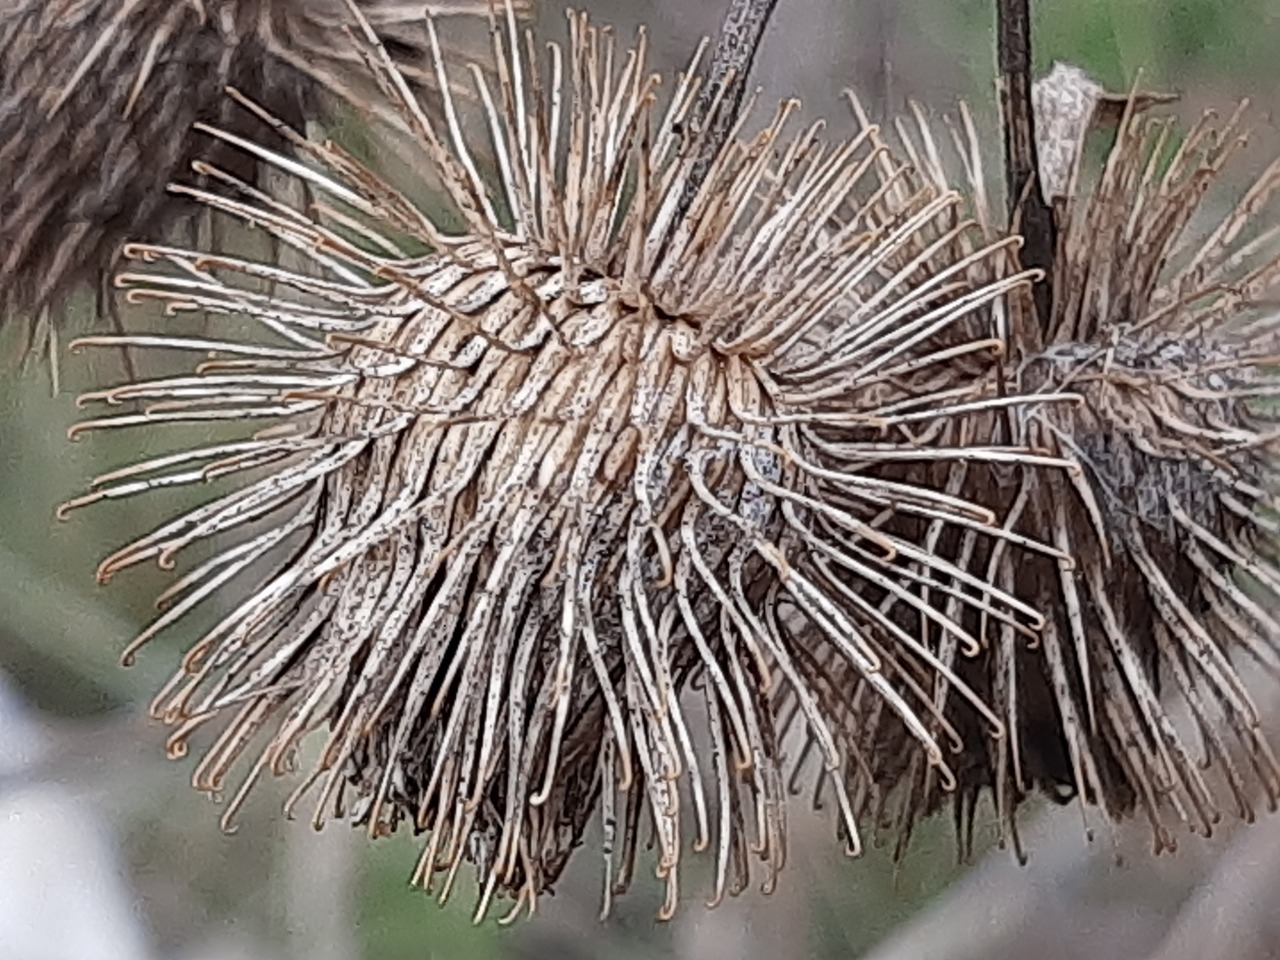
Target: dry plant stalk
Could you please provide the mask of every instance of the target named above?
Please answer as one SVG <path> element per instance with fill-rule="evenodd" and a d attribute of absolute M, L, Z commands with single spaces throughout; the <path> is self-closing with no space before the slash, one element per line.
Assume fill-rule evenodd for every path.
<path fill-rule="evenodd" d="M 1002 740 L 984 736 L 981 721 L 940 675 L 932 680 L 935 704 L 963 734 L 966 755 L 954 808 L 964 851 L 970 843 L 975 805 L 984 790 L 992 790 L 1004 840 L 1018 847 L 1015 812 L 1036 789 L 1102 809 L 1113 818 L 1137 809 L 1151 820 L 1156 850 L 1174 848 L 1176 824 L 1207 835 L 1224 812 L 1251 820 L 1259 796 L 1271 808 L 1280 794 L 1280 768 L 1260 732 L 1255 706 L 1231 662 L 1234 655 L 1251 655 L 1272 671 L 1280 667 L 1280 577 L 1273 538 L 1278 529 L 1273 478 L 1280 427 L 1275 414 L 1280 334 L 1273 289 L 1280 274 L 1280 230 L 1262 220 L 1280 180 L 1278 160 L 1205 235 L 1196 235 L 1197 220 L 1213 216 L 1204 199 L 1243 144 L 1240 111 L 1218 126 L 1209 115 L 1181 134 L 1172 119 L 1143 116 L 1162 96 L 1109 96 L 1077 69 L 1060 66 L 1037 86 L 1042 181 L 1058 222 L 1051 319 L 1043 333 L 1025 297 L 1010 298 L 1010 354 L 993 364 L 982 354 L 948 374 L 960 383 L 985 382 L 984 395 L 1077 393 L 1081 403 L 1026 406 L 1006 416 L 983 413 L 942 423 L 931 444 L 1018 444 L 1077 462 L 1080 471 L 991 470 L 981 465 L 945 464 L 930 479 L 941 488 L 1006 515 L 1007 530 L 1052 545 L 1073 559 L 1057 560 L 939 531 L 929 548 L 1048 615 L 1047 627 L 1034 642 L 988 617 L 971 620 L 975 657 L 959 658 L 956 642 L 936 631 L 920 640 L 986 700 L 1012 735 Z M 922 111 L 897 127 L 898 137 L 924 183 L 939 189 L 961 178 L 987 243 L 1006 235 L 985 194 L 982 149 L 967 111 L 939 137 Z M 949 799 L 921 756 L 892 746 L 902 738 L 868 725 L 865 710 L 851 728 L 885 743 L 877 779 L 900 787 L 880 813 L 905 843 L 918 819 Z M 1116 137 L 1100 170 L 1081 169 L 1083 137 L 1100 123 Z M 1195 728 L 1178 728 L 1164 704 L 1170 696 L 1186 701 Z M 1217 796 L 1201 774 L 1212 766 L 1225 772 L 1230 793 Z M 969 249 L 962 243 L 937 254 L 945 262 Z M 895 203 L 910 193 L 889 191 Z"/>
<path fill-rule="evenodd" d="M 173 329 L 87 339 L 81 345 L 141 347 L 202 358 L 181 376 L 118 385 L 83 398 L 113 408 L 74 432 L 214 423 L 240 429 L 240 439 L 174 451 L 106 475 L 67 509 L 186 484 L 225 488 L 202 506 L 166 522 L 102 562 L 100 579 L 147 560 L 169 567 L 210 539 L 221 548 L 182 573 L 162 598 L 164 610 L 126 655 L 214 598 L 234 599 L 232 609 L 193 645 L 153 711 L 171 725 L 174 756 L 205 726 L 217 733 L 193 776 L 198 789 L 221 793 L 234 769 L 247 770 L 225 813 L 229 824 L 255 780 L 295 769 L 307 733 L 328 730 L 323 750 L 288 805 L 316 791 L 315 823 L 346 814 L 379 836 L 405 824 L 428 835 L 415 879 L 447 896 L 464 861 L 478 870 L 480 918 L 504 895 L 528 910 L 557 877 L 595 815 L 603 825 L 604 902 L 628 887 L 647 824 L 672 914 L 688 827 L 696 850 L 714 850 L 714 901 L 743 889 L 758 858 L 772 886 L 785 857 L 785 796 L 775 705 L 786 690 L 817 748 L 852 851 L 860 840 L 845 773 L 867 761 L 842 747 L 843 697 L 812 652 L 821 644 L 918 743 L 939 778 L 951 779 L 937 711 L 916 670 L 936 671 L 1001 734 L 1002 720 L 868 597 L 891 595 L 923 621 L 956 626 L 968 610 L 1031 633 L 1043 622 L 1033 609 L 885 523 L 902 515 L 982 540 L 1018 540 L 988 508 L 890 474 L 957 462 L 1050 462 L 1013 447 L 925 448 L 903 437 L 1012 400 L 967 393 L 952 377 L 955 358 L 1001 349 L 988 333 L 937 348 L 936 341 L 1032 277 L 1002 271 L 1016 238 L 986 244 L 955 222 L 959 196 L 923 186 L 887 215 L 880 169 L 898 169 L 869 131 L 847 142 L 824 141 L 819 124 L 788 134 L 796 105 L 786 102 L 756 139 L 726 143 L 682 219 L 672 219 L 700 150 L 677 135 L 699 93 L 694 64 L 658 109 L 659 78 L 646 72 L 644 35 L 626 52 L 584 16 L 570 15 L 568 50 L 520 33 L 509 5 L 493 31 L 496 89 L 473 70 L 489 143 L 468 141 L 430 25 L 440 109 L 427 111 L 366 26 L 364 56 L 417 137 L 423 166 L 442 178 L 462 230 L 451 233 L 342 151 L 274 125 L 280 146 L 209 132 L 307 183 L 322 203 L 295 210 L 219 173 L 202 201 L 259 226 L 309 259 L 298 272 L 224 253 L 134 243 L 127 255 L 152 267 L 120 277 L 130 299 L 208 315 L 226 334 L 191 337 Z M 967 250 L 929 276 L 887 267 L 918 245 Z M 884 401 L 899 382 L 932 378 L 945 389 Z M 919 583 L 953 584 L 954 611 L 916 592 Z M 825 227 L 838 208 L 850 211 L 843 229 Z M 712 750 L 694 749 L 701 716 Z"/>
<path fill-rule="evenodd" d="M 171 180 L 188 175 L 196 156 L 188 130 L 198 121 L 234 127 L 240 118 L 227 107 L 226 86 L 237 88 L 292 125 L 322 118 L 335 99 L 360 95 L 350 84 L 362 71 L 341 28 L 346 12 L 342 0 L 0 0 L 0 167 L 6 178 L 0 197 L 0 316 L 36 318 L 46 311 L 56 312 L 75 289 L 105 282 L 125 241 L 140 234 L 160 235 L 193 212 L 188 199 L 165 191 Z M 361 0 L 360 7 L 387 37 L 406 71 L 421 77 L 427 65 L 419 27 L 424 6 L 437 14 L 483 15 L 489 0 Z M 226 148 L 210 159 L 250 181 L 254 169 L 251 156 Z"/>

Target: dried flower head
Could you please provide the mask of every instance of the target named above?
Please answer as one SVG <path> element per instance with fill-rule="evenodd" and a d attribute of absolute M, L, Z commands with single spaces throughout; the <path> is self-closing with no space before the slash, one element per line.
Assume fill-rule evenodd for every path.
<path fill-rule="evenodd" d="M 1272 475 L 1279 434 L 1273 399 L 1279 390 L 1280 328 L 1271 291 L 1280 275 L 1276 230 L 1258 223 L 1280 180 L 1278 161 L 1205 234 L 1197 222 L 1213 215 L 1205 198 L 1243 142 L 1239 112 L 1219 127 L 1208 117 L 1180 136 L 1171 119 L 1143 115 L 1166 97 L 1107 95 L 1081 72 L 1060 66 L 1038 86 L 1041 173 L 1059 230 L 1051 317 L 1041 324 L 1028 297 L 1010 298 L 1009 356 L 981 371 L 971 363 L 966 379 L 985 379 L 987 395 L 1074 392 L 1080 403 L 1024 406 L 1010 416 L 979 415 L 946 423 L 933 442 L 1021 444 L 1078 463 L 1071 471 L 996 470 L 950 464 L 934 481 L 1007 517 L 1007 529 L 1056 547 L 1071 560 L 960 539 L 938 548 L 1046 614 L 1049 623 L 1034 643 L 989 618 L 975 623 L 977 657 L 956 660 L 955 644 L 934 636 L 930 648 L 988 701 L 1011 735 L 1000 741 L 983 736 L 978 718 L 941 683 L 935 686 L 939 706 L 966 737 L 956 815 L 967 841 L 979 792 L 992 788 L 1006 839 L 1017 844 L 1015 810 L 1037 788 L 1121 815 L 1138 808 L 1152 821 L 1157 849 L 1174 847 L 1173 823 L 1207 834 L 1226 808 L 1249 820 L 1260 793 L 1271 806 L 1280 794 L 1280 770 L 1260 731 L 1256 709 L 1232 661 L 1239 651 L 1276 670 L 1280 582 L 1271 535 L 1277 531 Z M 941 187 L 958 171 L 971 187 L 974 213 L 990 239 L 1005 229 L 986 205 L 981 149 L 967 110 L 946 139 L 936 137 L 919 109 L 913 124 L 899 123 L 898 136 L 925 181 Z M 919 757 L 889 748 L 881 775 L 904 785 L 893 819 L 906 838 L 917 819 L 947 799 Z M 1089 170 L 1082 161 L 1084 136 L 1101 124 L 1116 133 L 1101 170 Z M 1222 770 L 1229 795 L 1218 796 L 1203 776 L 1207 768 Z"/>
<path fill-rule="evenodd" d="M 892 515 L 999 540 L 998 517 L 947 492 L 881 475 L 889 466 L 1018 460 L 1025 450 L 921 447 L 908 437 L 973 408 L 946 372 L 956 356 L 1000 347 L 989 335 L 936 350 L 933 341 L 1030 279 L 998 269 L 1014 240 L 977 244 L 951 262 L 914 256 L 974 237 L 954 216 L 958 195 L 925 187 L 890 211 L 877 170 L 892 163 L 870 133 L 832 144 L 816 126 L 786 135 L 790 102 L 754 140 L 729 140 L 696 188 L 687 217 L 673 217 L 699 150 L 679 137 L 699 86 L 691 69 L 658 110 L 658 78 L 646 73 L 644 37 L 623 55 L 609 33 L 572 14 L 568 51 L 519 35 L 510 6 L 493 32 L 497 89 L 473 71 L 487 144 L 470 139 L 442 68 L 436 124 L 366 28 L 376 78 L 417 135 L 422 167 L 443 179 L 459 227 L 451 232 L 337 147 L 317 144 L 275 123 L 279 147 L 218 135 L 307 183 L 321 203 L 295 210 L 222 173 L 202 200 L 267 231 L 308 258 L 297 271 L 226 253 L 132 244 L 129 256 L 158 266 L 119 278 L 131 298 L 205 314 L 225 332 L 191 337 L 172 330 L 83 340 L 210 356 L 186 374 L 111 387 L 84 399 L 126 409 L 81 424 L 77 431 L 214 421 L 243 431 L 237 440 L 175 451 L 103 477 L 72 507 L 185 484 L 239 484 L 132 543 L 102 563 L 100 578 L 151 559 L 166 567 L 211 538 L 221 549 L 184 572 L 162 599 L 167 608 L 129 651 L 218 597 L 233 606 L 192 648 L 153 709 L 175 728 L 174 754 L 203 726 L 219 731 L 195 773 L 197 788 L 218 793 L 239 761 L 248 771 L 225 814 L 230 821 L 254 780 L 295 767 L 305 735 L 324 727 L 329 737 L 289 805 L 315 788 L 317 823 L 344 812 L 378 836 L 405 822 L 428 836 L 416 879 L 448 894 L 461 862 L 478 867 L 481 916 L 501 894 L 528 908 L 555 880 L 594 814 L 603 824 L 606 899 L 627 887 L 647 822 L 674 911 L 683 829 L 693 826 L 696 849 L 715 847 L 715 899 L 748 883 L 750 859 L 764 860 L 770 885 L 784 858 L 785 800 L 775 711 L 784 690 L 814 740 L 853 848 L 859 833 L 843 772 L 865 760 L 841 748 L 842 697 L 814 652 L 823 642 L 949 779 L 930 694 L 914 668 L 939 670 L 959 694 L 980 701 L 878 605 L 888 596 L 923 622 L 953 622 L 970 608 L 1033 631 L 1036 612 L 884 523 Z M 948 388 L 884 403 L 894 384 L 933 373 Z M 961 611 L 937 611 L 919 584 L 936 583 Z M 848 210 L 846 227 L 828 230 L 835 210 Z M 990 263 L 992 282 L 968 281 Z M 836 310 L 854 304 L 829 336 Z"/>
<path fill-rule="evenodd" d="M 126 240 L 143 233 L 157 236 L 192 210 L 187 199 L 165 192 L 171 180 L 187 174 L 195 157 L 187 132 L 196 121 L 234 125 L 238 117 L 226 108 L 225 87 L 236 87 L 292 125 L 319 118 L 334 94 L 349 97 L 360 66 L 341 30 L 345 9 L 342 0 L 1 0 L 0 5 L 0 167 L 6 178 L 0 197 L 0 315 L 35 315 L 60 303 L 75 288 L 105 279 Z M 404 65 L 420 76 L 426 64 L 418 26 L 424 6 L 439 14 L 484 14 L 488 0 L 435 0 L 407 3 L 390 0 L 360 0 L 361 6 L 384 33 Z M 252 180 L 252 157 L 224 148 L 212 159 Z"/>

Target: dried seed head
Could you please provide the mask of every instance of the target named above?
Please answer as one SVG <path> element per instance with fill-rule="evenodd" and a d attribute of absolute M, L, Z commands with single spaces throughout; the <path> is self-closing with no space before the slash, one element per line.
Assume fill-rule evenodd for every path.
<path fill-rule="evenodd" d="M 0 199 L 0 315 L 34 315 L 59 305 L 77 286 L 102 282 L 129 237 L 160 234 L 191 211 L 188 201 L 165 193 L 172 179 L 188 176 L 193 155 L 188 130 L 197 121 L 235 125 L 237 116 L 226 109 L 225 87 L 238 88 L 292 125 L 320 118 L 326 92 L 349 96 L 358 63 L 339 28 L 346 11 L 342 0 L 5 0 L 0 5 L 0 168 L 6 172 Z M 370 19 L 392 38 L 404 64 L 420 72 L 425 65 L 420 26 L 424 6 L 439 14 L 484 14 L 488 0 L 434 0 L 409 4 L 385 0 L 359 0 Z M 253 158 L 224 148 L 213 159 L 252 180 Z"/>
<path fill-rule="evenodd" d="M 215 358 L 180 376 L 113 387 L 85 399 L 126 407 L 78 430 L 213 421 L 243 428 L 243 439 L 175 452 L 110 475 L 73 506 L 208 480 L 239 485 L 136 541 L 102 563 L 101 577 L 149 559 L 168 567 L 189 547 L 215 537 L 222 549 L 181 576 L 142 643 L 213 597 L 237 598 L 155 703 L 179 753 L 199 727 L 220 731 L 194 775 L 198 788 L 220 792 L 237 761 L 249 768 L 227 818 L 259 775 L 290 770 L 309 731 L 329 730 L 317 764 L 289 805 L 315 787 L 317 822 L 345 811 L 377 836 L 406 823 L 429 836 L 416 877 L 447 895 L 462 861 L 478 867 L 481 916 L 499 894 L 527 906 L 556 879 L 593 814 L 603 823 L 606 898 L 628 886 L 646 820 L 674 911 L 684 828 L 696 830 L 695 848 L 715 847 L 715 898 L 744 888 L 753 856 L 764 859 L 770 885 L 784 857 L 785 809 L 775 708 L 784 699 L 803 717 L 855 849 L 859 830 L 842 771 L 862 760 L 843 751 L 835 728 L 846 706 L 819 645 L 913 736 L 944 779 L 950 777 L 917 673 L 937 660 L 876 606 L 886 596 L 923 618 L 935 616 L 919 582 L 973 582 L 967 573 L 882 525 L 897 514 L 986 538 L 993 515 L 926 486 L 883 480 L 885 465 L 1017 458 L 1018 452 L 921 449 L 909 435 L 958 412 L 959 392 L 921 392 L 890 407 L 880 398 L 906 378 L 923 383 L 958 350 L 991 349 L 990 338 L 938 352 L 931 343 L 1029 278 L 1000 273 L 1003 245 L 978 245 L 930 274 L 905 253 L 972 234 L 954 223 L 958 196 L 926 189 L 889 211 L 876 171 L 892 163 L 868 135 L 829 144 L 815 127 L 784 136 L 792 103 L 752 142 L 729 141 L 696 191 L 688 217 L 671 222 L 699 148 L 676 134 L 698 92 L 691 73 L 680 78 L 661 112 L 643 43 L 621 55 L 609 34 L 572 15 L 567 53 L 518 34 L 510 8 L 494 35 L 497 90 L 474 72 L 488 144 L 469 142 L 446 84 L 435 124 L 382 51 L 370 60 L 417 136 L 423 167 L 442 177 L 462 232 L 445 228 L 344 153 L 285 132 L 281 149 L 246 148 L 305 181 L 322 201 L 300 211 L 250 193 L 228 176 L 205 202 L 261 227 L 308 258 L 296 272 L 232 255 L 135 244 L 129 255 L 165 266 L 121 278 L 133 297 L 206 313 L 223 334 L 95 337 L 88 343 L 189 350 Z M 1026 628 L 1036 614 L 997 590 L 956 591 L 956 602 Z M 975 287 L 965 279 L 987 263 L 994 281 Z M 831 337 L 833 310 L 855 305 Z M 841 207 L 848 225 L 827 227 Z"/>
<path fill-rule="evenodd" d="M 1031 447 L 1077 462 L 1070 472 L 949 468 L 944 487 L 1007 514 L 1007 527 L 1057 548 L 1073 560 L 955 542 L 949 545 L 995 584 L 1049 615 L 1046 628 L 1035 645 L 991 620 L 982 625 L 981 653 L 955 669 L 986 697 L 1012 734 L 1004 742 L 984 738 L 964 704 L 947 709 L 970 751 L 955 812 L 967 835 L 979 791 L 993 789 L 1006 838 L 1016 842 L 1015 809 L 1037 787 L 1121 815 L 1137 807 L 1151 819 L 1158 847 L 1173 847 L 1172 823 L 1207 833 L 1226 810 L 1249 820 L 1261 793 L 1270 807 L 1280 795 L 1280 770 L 1258 727 L 1257 713 L 1232 661 L 1239 652 L 1273 670 L 1280 666 L 1280 577 L 1271 536 L 1277 531 L 1272 476 L 1280 434 L 1274 413 L 1280 333 L 1272 292 L 1280 273 L 1276 231 L 1256 225 L 1280 181 L 1278 161 L 1203 238 L 1195 235 L 1207 191 L 1242 144 L 1238 114 L 1219 127 L 1206 119 L 1180 137 L 1168 118 L 1143 118 L 1138 112 L 1166 98 L 1143 96 L 1124 112 L 1103 169 L 1080 171 L 1081 146 L 1089 125 L 1038 117 L 1038 124 L 1074 139 L 1047 154 L 1068 161 L 1053 181 L 1060 237 L 1051 321 L 1043 331 L 1026 300 L 1012 300 L 1010 356 L 986 370 L 987 394 L 1075 392 L 1080 402 L 1029 407 L 1013 418 L 976 417 L 952 423 L 934 442 L 1000 442 Z M 982 192 L 981 152 L 966 112 L 951 138 L 956 164 L 918 111 L 916 125 L 899 124 L 899 134 L 928 181 L 945 184 L 957 168 L 973 187 L 976 212 L 992 237 L 1000 235 Z M 889 753 L 905 789 L 897 821 L 907 836 L 915 819 L 945 800 L 918 758 L 904 763 Z M 1211 788 L 1208 769 L 1217 768 L 1226 787 Z M 939 637 L 933 646 L 947 659 L 952 649 Z M 1041 110 L 1058 101 L 1041 93 Z"/>

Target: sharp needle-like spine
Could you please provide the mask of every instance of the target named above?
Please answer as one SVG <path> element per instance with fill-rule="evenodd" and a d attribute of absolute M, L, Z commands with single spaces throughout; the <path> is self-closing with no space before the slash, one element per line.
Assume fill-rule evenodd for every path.
<path fill-rule="evenodd" d="M 758 138 L 725 142 L 686 219 L 670 220 L 692 173 L 672 131 L 696 94 L 691 70 L 663 107 L 640 42 L 623 57 L 585 16 L 570 15 L 569 50 L 541 52 L 508 3 L 493 16 L 494 69 L 460 71 L 480 88 L 475 99 L 457 97 L 435 27 L 425 29 L 442 106 L 420 102 L 365 21 L 353 33 L 361 56 L 416 138 L 420 164 L 441 180 L 464 226 L 452 233 L 338 147 L 305 141 L 260 110 L 249 111 L 282 146 L 211 129 L 206 134 L 325 194 L 324 204 L 295 209 L 230 177 L 211 176 L 195 198 L 257 226 L 306 261 L 296 269 L 225 252 L 133 243 L 129 293 L 206 314 L 209 332 L 88 338 L 79 345 L 209 354 L 194 370 L 87 393 L 87 405 L 120 407 L 77 430 L 210 422 L 246 431 L 242 439 L 159 456 L 107 479 L 66 509 L 183 484 L 228 487 L 103 561 L 101 577 L 149 560 L 168 568 L 210 538 L 222 552 L 181 574 L 141 644 L 216 595 L 229 601 L 154 707 L 174 727 L 173 753 L 206 726 L 221 732 L 194 775 L 198 788 L 218 791 L 235 769 L 246 773 L 227 820 L 262 774 L 291 774 L 306 736 L 328 730 L 320 759 L 287 802 L 314 797 L 316 825 L 352 807 L 375 838 L 404 825 L 427 834 L 415 879 L 448 898 L 463 860 L 476 863 L 481 918 L 506 896 L 516 917 L 555 881 L 598 807 L 605 818 L 606 902 L 631 881 L 643 828 L 653 828 L 666 916 L 675 909 L 689 823 L 695 847 L 715 850 L 714 901 L 746 887 L 754 853 L 772 887 L 786 855 L 780 718 L 795 704 L 853 851 L 877 790 L 863 781 L 870 731 L 849 742 L 845 674 L 919 745 L 935 784 L 956 783 L 947 752 L 960 739 L 940 690 L 974 700 L 958 664 L 982 645 L 968 623 L 980 617 L 1024 637 L 1045 618 L 966 559 L 934 550 L 947 536 L 1067 561 L 925 474 L 978 463 L 1059 472 L 1066 464 L 1029 443 L 921 446 L 912 437 L 976 415 L 1029 416 L 1071 396 L 992 397 L 953 378 L 952 361 L 991 349 L 991 331 L 968 328 L 1033 276 L 1008 268 L 1008 240 L 985 243 L 956 218 L 957 196 L 926 185 L 891 205 L 886 188 L 906 175 L 872 134 L 829 145 L 816 125 L 792 134 L 794 104 L 785 104 Z M 957 651 L 939 656 L 921 638 L 937 629 Z M 977 704 L 987 729 L 1003 736 L 1005 715 Z M 821 226 L 839 209 L 853 212 L 833 239 Z M 921 385 L 905 403 L 890 386 L 904 376 Z M 689 702 L 701 691 L 707 734 Z"/>

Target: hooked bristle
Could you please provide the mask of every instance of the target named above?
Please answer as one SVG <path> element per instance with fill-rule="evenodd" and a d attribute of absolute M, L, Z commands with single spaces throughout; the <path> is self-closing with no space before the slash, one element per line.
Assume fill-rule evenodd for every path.
<path fill-rule="evenodd" d="M 1273 400 L 1280 391 L 1280 319 L 1273 303 L 1280 262 L 1276 231 L 1257 225 L 1280 180 L 1279 160 L 1201 240 L 1193 230 L 1207 215 L 1205 198 L 1240 145 L 1239 112 L 1219 127 L 1206 120 L 1180 135 L 1171 120 L 1142 115 L 1167 96 L 1108 97 L 1078 70 L 1060 67 L 1038 86 L 1038 109 L 1072 113 L 1037 116 L 1041 140 L 1041 175 L 1059 230 L 1051 315 L 1042 326 L 1029 298 L 1010 298 L 1009 356 L 965 375 L 985 379 L 987 396 L 1073 392 L 1081 402 L 1027 407 L 1012 417 L 977 416 L 950 424 L 933 442 L 1010 443 L 1074 461 L 1069 472 L 949 468 L 934 481 L 1007 517 L 1006 528 L 1057 548 L 1072 561 L 954 541 L 945 548 L 963 556 L 993 584 L 1049 615 L 1035 646 L 1003 627 L 981 637 L 982 654 L 955 668 L 988 701 L 1012 735 L 1003 742 L 984 737 L 972 712 L 939 686 L 940 705 L 966 734 L 968 757 L 955 810 L 963 838 L 969 835 L 978 794 L 993 792 L 1004 839 L 1018 846 L 1015 812 L 1036 789 L 1120 816 L 1138 810 L 1152 822 L 1157 850 L 1176 846 L 1175 824 L 1207 835 L 1225 812 L 1250 820 L 1259 802 L 1273 808 L 1280 793 L 1280 772 L 1234 658 L 1246 654 L 1274 674 L 1280 665 L 1280 576 L 1274 545 L 1277 501 L 1272 480 L 1280 434 Z M 990 241 L 1004 232 L 983 191 L 982 152 L 967 112 L 944 143 L 917 109 L 914 125 L 899 123 L 899 136 L 927 183 L 947 184 L 954 169 L 971 187 L 974 214 Z M 904 786 L 895 821 L 905 838 L 916 820 L 947 800 L 920 759 L 908 762 L 889 748 L 883 776 Z M 1116 133 L 1100 171 L 1082 161 L 1084 137 L 1103 123 Z M 1209 787 L 1208 768 L 1223 771 L 1226 795 Z M 936 639 L 933 647 L 951 664 L 952 649 Z"/>
<path fill-rule="evenodd" d="M 598 815 L 604 835 L 605 903 L 630 882 L 644 824 L 650 826 L 671 915 L 689 826 L 714 855 L 713 901 L 743 888 L 758 857 L 772 885 L 785 855 L 785 796 L 779 710 L 795 710 L 817 747 L 852 850 L 866 796 L 850 798 L 845 779 L 866 764 L 840 732 L 848 706 L 830 665 L 841 665 L 916 742 L 939 779 L 948 780 L 947 724 L 921 671 L 968 697 L 1000 737 L 1002 722 L 910 630 L 936 623 L 957 636 L 970 610 L 1030 633 L 1041 620 L 1033 608 L 935 552 L 904 518 L 989 544 L 1013 539 L 990 510 L 910 478 L 958 462 L 1063 464 L 1016 447 L 936 447 L 918 441 L 971 413 L 1018 405 L 951 381 L 953 358 L 1000 351 L 992 306 L 1032 278 L 1009 268 L 1009 240 L 986 244 L 958 218 L 959 196 L 923 186 L 891 206 L 882 183 L 903 172 L 870 131 L 844 143 L 823 140 L 819 124 L 789 135 L 792 102 L 753 140 L 730 139 L 702 181 L 689 181 L 699 144 L 680 141 L 698 86 L 691 67 L 659 108 L 659 78 L 646 72 L 644 39 L 621 55 L 611 33 L 571 14 L 568 50 L 519 34 L 509 3 L 493 36 L 495 87 L 473 70 L 485 139 L 468 137 L 431 32 L 440 110 L 426 110 L 366 25 L 362 35 L 377 81 L 416 135 L 422 168 L 443 181 L 459 232 L 451 231 L 342 151 L 272 126 L 284 141 L 274 148 L 234 141 L 324 199 L 304 210 L 265 198 L 225 172 L 197 197 L 263 230 L 307 260 L 296 270 L 227 253 L 133 244 L 131 257 L 158 266 L 120 277 L 131 299 L 204 314 L 217 332 L 188 337 L 168 330 L 81 341 L 210 356 L 185 375 L 125 384 L 86 397 L 126 408 L 76 429 L 158 428 L 161 423 L 227 423 L 243 437 L 167 454 L 117 472 L 70 507 L 208 480 L 239 485 L 140 538 L 103 563 L 102 576 L 150 559 L 168 568 L 188 549 L 213 538 L 220 551 L 181 574 L 140 644 L 216 597 L 232 610 L 195 644 L 157 703 L 179 753 L 202 726 L 219 731 L 195 773 L 196 786 L 217 793 L 235 768 L 247 769 L 227 818 L 261 774 L 291 770 L 308 733 L 329 731 L 318 763 L 289 804 L 317 788 L 316 822 L 347 813 L 377 836 L 405 823 L 428 835 L 416 878 L 448 895 L 462 862 L 477 866 L 482 917 L 499 895 L 531 910 Z M 946 592 L 954 608 L 938 611 L 921 583 Z M 687 217 L 672 216 L 688 189 L 694 195 Z"/>
<path fill-rule="evenodd" d="M 7 178 L 0 196 L 0 314 L 34 318 L 57 312 L 75 290 L 101 291 L 125 241 L 139 235 L 162 236 L 196 212 L 187 199 L 166 193 L 169 182 L 188 176 L 196 154 L 188 131 L 198 121 L 235 127 L 239 116 L 227 107 L 226 87 L 238 89 L 293 126 L 324 118 L 334 101 L 362 99 L 361 64 L 342 32 L 346 8 L 342 0 L 1 0 L 0 5 L 0 166 Z M 424 7 L 437 14 L 484 15 L 490 10 L 488 0 L 359 0 L 360 7 L 387 37 L 402 65 L 415 79 L 427 76 L 420 28 Z M 224 148 L 210 159 L 251 181 L 256 166 L 249 156 Z"/>

